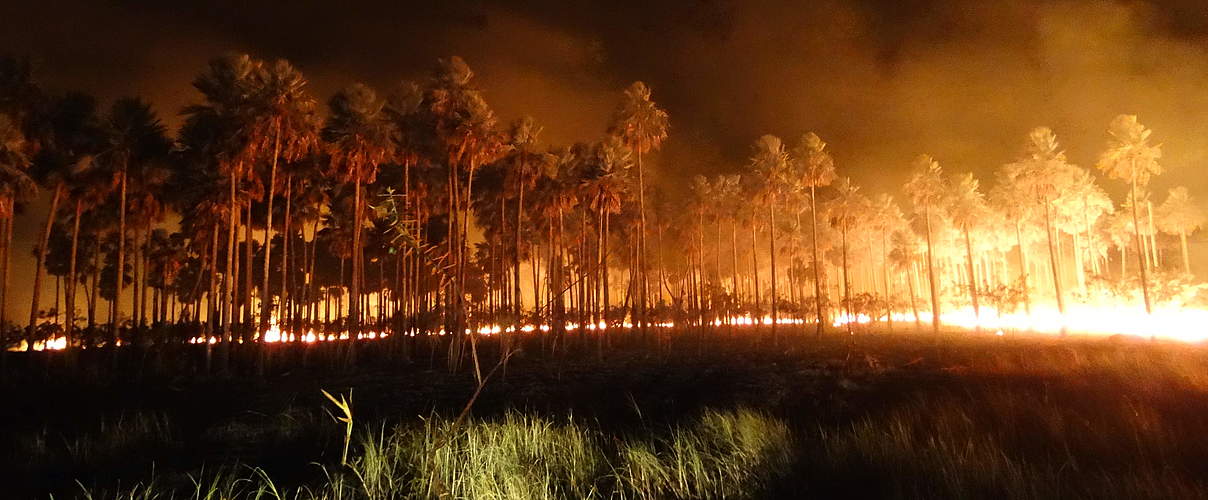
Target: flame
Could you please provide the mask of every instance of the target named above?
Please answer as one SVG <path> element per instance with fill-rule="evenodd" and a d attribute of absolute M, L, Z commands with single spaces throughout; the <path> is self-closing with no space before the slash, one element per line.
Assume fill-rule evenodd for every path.
<path fill-rule="evenodd" d="M 67 349 L 68 344 L 66 336 L 59 336 L 50 338 L 46 340 L 35 340 L 31 348 L 27 341 L 23 339 L 17 344 L 6 349 L 11 352 L 20 352 L 29 350 L 36 351 L 59 350 Z"/>
<path fill-rule="evenodd" d="M 990 306 L 981 307 L 979 313 L 967 306 L 941 309 L 941 322 L 944 327 L 980 331 L 1000 337 L 1015 332 L 1057 335 L 1066 334 L 1093 336 L 1126 335 L 1193 343 L 1208 342 L 1208 309 L 1173 302 L 1156 307 L 1152 314 L 1147 314 L 1134 303 L 1101 299 L 1093 303 L 1072 303 L 1062 312 L 1052 305 L 1033 304 L 1030 313 L 1019 311 L 1001 312 Z M 352 340 L 351 332 L 325 333 L 309 329 L 303 332 L 283 331 L 276 318 L 271 318 L 269 328 L 253 337 L 268 343 L 314 343 Z M 543 323 L 539 324 L 509 325 L 491 324 L 464 330 L 464 334 L 496 335 L 504 333 L 552 332 L 554 325 Z M 44 340 L 34 340 L 32 346 L 24 339 L 6 349 L 12 352 L 62 350 L 69 346 L 66 336 L 57 336 Z M 767 315 L 757 317 L 747 314 L 714 319 L 708 323 L 714 326 L 742 326 L 747 327 L 771 325 L 774 320 Z M 847 325 L 866 325 L 886 322 L 887 316 L 882 313 L 871 316 L 867 314 L 839 315 L 830 324 L 837 328 Z M 582 324 L 568 322 L 564 326 L 567 331 L 587 330 L 601 331 L 634 329 L 636 325 L 627 321 L 610 324 L 602 322 Z M 370 341 L 388 338 L 392 334 L 384 331 L 368 331 L 355 335 L 355 340 Z M 912 313 L 894 312 L 891 319 L 897 324 L 913 326 L 916 317 Z M 187 340 L 189 344 L 216 344 L 222 341 L 221 337 L 200 335 Z M 813 324 L 812 319 L 783 317 L 776 320 L 777 325 L 796 325 Z M 918 322 L 931 325 L 931 311 L 918 311 Z M 673 328 L 677 325 L 672 322 L 651 323 L 654 328 Z M 409 331 L 402 335 L 417 336 L 419 332 Z M 445 330 L 441 329 L 433 333 L 446 336 Z M 114 345 L 122 346 L 120 338 Z"/>

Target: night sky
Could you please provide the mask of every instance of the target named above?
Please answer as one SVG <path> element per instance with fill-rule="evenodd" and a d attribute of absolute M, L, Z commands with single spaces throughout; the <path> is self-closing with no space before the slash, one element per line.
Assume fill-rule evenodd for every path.
<path fill-rule="evenodd" d="M 1183 183 L 1201 198 L 1208 196 L 1208 178 L 1198 174 L 1208 155 L 1208 12 L 1199 0 L 1136 2 L 1090 1 L 1053 2 L 958 0 L 746 1 L 437 1 L 409 6 L 406 2 L 259 2 L 215 1 L 191 3 L 74 0 L 0 2 L 0 51 L 32 58 L 43 85 L 53 90 L 82 90 L 106 99 L 136 94 L 152 100 L 168 125 L 177 125 L 179 108 L 200 98 L 189 84 L 208 59 L 228 51 L 247 52 L 264 59 L 288 58 L 308 76 L 321 102 L 342 86 L 359 80 L 380 88 L 428 73 L 438 57 L 461 54 L 478 73 L 479 82 L 502 121 L 530 114 L 545 126 L 544 139 L 552 144 L 591 140 L 603 133 L 621 90 L 633 80 L 645 80 L 672 119 L 672 134 L 653 164 L 663 178 L 736 170 L 746 161 L 751 141 L 768 132 L 792 142 L 811 129 L 830 142 L 841 175 L 850 175 L 869 192 L 897 191 L 913 156 L 930 152 L 951 172 L 974 171 L 989 185 L 991 171 L 1019 154 L 1025 134 L 1036 125 L 1052 126 L 1075 163 L 1090 167 L 1105 143 L 1107 123 L 1118 113 L 1136 113 L 1164 145 L 1167 174 L 1155 183 L 1158 191 Z M 17 224 L 17 249 L 26 255 L 45 210 L 35 203 Z M 15 285 L 12 312 L 27 311 L 29 301 Z M 28 267 L 19 265 L 13 284 L 22 283 Z"/>

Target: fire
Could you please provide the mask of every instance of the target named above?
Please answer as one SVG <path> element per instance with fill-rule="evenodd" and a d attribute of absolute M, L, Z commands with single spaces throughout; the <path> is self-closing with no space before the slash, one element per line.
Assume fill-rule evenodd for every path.
<path fill-rule="evenodd" d="M 11 352 L 20 352 L 29 350 L 36 351 L 59 350 L 67 349 L 68 344 L 66 336 L 59 336 L 44 340 L 35 340 L 31 348 L 27 341 L 23 339 L 17 344 L 6 349 Z"/>
<path fill-rule="evenodd" d="M 1208 309 L 1173 303 L 1157 306 L 1150 315 L 1133 304 L 1101 300 L 1094 304 L 1076 303 L 1069 304 L 1063 313 L 1050 304 L 1033 304 L 1030 312 L 1019 311 L 1001 312 L 990 306 L 981 307 L 978 315 L 970 306 L 941 309 L 941 323 L 946 328 L 956 328 L 1001 336 L 1016 332 L 1056 335 L 1066 334 L 1088 336 L 1126 335 L 1191 343 L 1208 342 Z M 309 329 L 304 332 L 283 331 L 274 317 L 265 331 L 253 337 L 268 343 L 314 343 L 352 340 L 351 332 L 325 333 Z M 70 345 L 64 335 L 42 340 L 34 340 L 31 345 L 24 339 L 8 347 L 9 352 L 64 350 Z M 748 327 L 772 325 L 771 316 L 754 317 L 748 314 L 713 319 L 710 324 L 716 327 L 731 325 Z M 865 314 L 839 315 L 830 324 L 837 329 L 848 324 L 867 325 L 886 322 L 888 318 L 883 313 L 875 316 Z M 627 321 L 610 325 L 602 322 L 582 324 L 571 322 L 564 324 L 567 331 L 587 330 L 599 331 L 635 329 L 636 325 Z M 515 325 L 491 324 L 465 330 L 465 334 L 475 333 L 488 336 L 517 332 Z M 519 327 L 519 333 L 549 332 L 554 329 L 552 324 L 526 324 Z M 389 332 L 368 331 L 356 335 L 355 340 L 368 341 L 389 338 Z M 913 326 L 916 320 L 912 313 L 894 312 L 891 319 L 897 324 Z M 221 337 L 200 335 L 187 340 L 189 344 L 216 344 L 222 342 Z M 777 325 L 801 325 L 813 323 L 812 319 L 783 317 L 776 320 Z M 918 322 L 927 325 L 931 323 L 931 311 L 918 311 Z M 655 328 L 675 328 L 674 322 L 658 322 L 650 325 Z M 417 332 L 407 332 L 403 335 L 416 336 Z M 442 329 L 435 334 L 448 334 Z M 119 339 L 115 345 L 123 345 Z"/>

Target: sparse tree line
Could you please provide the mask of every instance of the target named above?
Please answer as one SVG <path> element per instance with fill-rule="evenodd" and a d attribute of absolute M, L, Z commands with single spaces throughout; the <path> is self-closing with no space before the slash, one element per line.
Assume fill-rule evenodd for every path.
<path fill-rule="evenodd" d="M 892 328 L 895 314 L 940 327 L 945 307 L 1006 308 L 1053 300 L 1059 308 L 1107 289 L 1138 291 L 1147 308 L 1163 298 L 1152 282 L 1190 270 L 1186 239 L 1204 223 L 1203 214 L 1185 188 L 1174 189 L 1158 204 L 1145 187 L 1160 172 L 1161 148 L 1133 115 L 1113 120 L 1097 170 L 1129 187 L 1123 203 L 1112 202 L 1089 170 L 1069 164 L 1049 128 L 1033 130 L 1019 159 L 1000 168 L 989 191 L 972 174 L 950 175 L 930 156 L 919 156 L 903 192 L 908 211 L 889 194 L 868 197 L 837 169 L 824 141 L 811 132 L 789 146 L 775 136 L 760 137 L 739 173 L 692 179 L 686 204 L 652 182 L 646 158 L 668 137 L 669 120 L 640 81 L 621 93 L 609 127 L 597 141 L 561 147 L 543 146 L 540 126 L 529 118 L 500 124 L 464 60 L 443 59 L 427 78 L 378 91 L 357 83 L 331 97 L 323 110 L 301 73 L 289 63 L 231 54 L 211 61 L 192 82 L 200 98 L 182 111 L 183 125 L 172 136 L 146 101 L 127 97 L 106 105 L 83 93 L 48 93 L 39 87 L 27 62 L 0 58 L 0 324 L 9 348 L 62 338 L 70 346 L 148 345 L 200 338 L 222 363 L 231 344 L 261 345 L 274 323 L 288 336 L 392 333 L 391 347 L 406 356 L 414 339 L 442 338 L 453 369 L 470 359 L 478 374 L 477 331 L 494 328 L 505 351 L 519 331 L 540 326 L 555 349 L 594 330 L 623 328 L 655 343 L 671 333 L 664 324 L 732 327 L 740 318 L 771 319 L 771 333 L 823 329 L 843 317 L 863 314 Z M 5 317 L 13 256 L 30 250 L 12 247 L 13 219 L 36 196 L 50 200 L 33 252 L 36 267 L 28 318 Z M 341 346 L 347 362 L 356 362 L 356 341 Z M 613 336 L 590 335 L 600 353 Z"/>

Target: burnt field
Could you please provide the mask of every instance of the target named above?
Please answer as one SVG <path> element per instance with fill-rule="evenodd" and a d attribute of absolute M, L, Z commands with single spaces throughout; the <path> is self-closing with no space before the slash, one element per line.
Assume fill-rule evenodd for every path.
<path fill-rule="evenodd" d="M 574 338 L 557 352 L 530 337 L 502 368 L 496 343 L 485 339 L 478 347 L 485 382 L 477 398 L 473 365 L 452 373 L 418 342 L 408 359 L 384 354 L 386 343 L 361 348 L 358 369 L 335 368 L 336 346 L 276 350 L 264 376 L 195 377 L 189 360 L 202 356 L 197 345 L 162 354 L 152 350 L 82 351 L 74 376 L 58 376 L 61 352 L 8 356 L 2 408 L 5 487 L 11 497 L 100 498 L 426 498 L 608 498 L 987 497 L 1203 497 L 1208 463 L 1208 352 L 1198 345 L 1105 338 L 998 337 L 963 334 L 783 335 L 774 346 L 769 336 L 740 331 L 741 335 L 680 335 L 651 348 L 641 339 L 620 340 L 600 360 L 592 338 Z M 347 414 L 335 404 L 351 396 Z M 240 351 L 233 351 L 232 366 L 241 367 Z"/>

